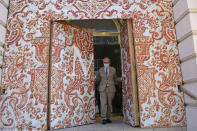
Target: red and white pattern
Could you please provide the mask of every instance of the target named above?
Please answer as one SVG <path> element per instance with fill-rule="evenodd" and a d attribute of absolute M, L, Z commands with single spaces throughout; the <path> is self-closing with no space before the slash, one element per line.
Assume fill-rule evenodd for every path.
<path fill-rule="evenodd" d="M 55 129 L 68 127 L 87 124 L 95 122 L 95 99 L 94 92 L 95 94 L 94 87 L 94 61 L 90 58 L 94 58 L 93 45 L 93 34 L 83 29 L 71 26 L 71 25 L 54 22 L 53 25 L 52 55 L 51 82 L 50 94 L 51 98 L 50 102 L 51 106 L 50 111 L 50 129 Z M 84 62 L 86 62 L 86 65 L 91 67 L 86 67 L 87 71 L 87 76 L 85 73 L 83 69 L 82 69 Z M 75 48 L 76 48 L 81 52 L 77 52 Z M 76 62 L 74 59 L 76 55 Z M 75 63 L 75 69 L 74 65 Z"/>
<path fill-rule="evenodd" d="M 82 0 L 69 0 L 65 1 L 59 0 L 10 0 L 10 6 L 7 30 L 7 42 L 5 48 L 5 60 L 3 72 L 3 83 L 6 89 L 5 95 L 0 96 L 0 127 L 7 129 L 46 129 L 47 121 L 47 92 L 48 70 L 48 51 L 50 36 L 50 20 L 88 19 L 113 19 L 117 18 L 126 19 L 133 19 L 133 24 L 137 66 L 138 89 L 139 93 L 140 123 L 142 127 L 177 126 L 185 124 L 185 114 L 182 93 L 178 92 L 177 85 L 181 83 L 181 77 L 180 66 L 173 19 L 172 8 L 172 4 L 171 0 L 90 0 L 86 1 Z M 62 72 L 57 75 L 63 75 Z"/>
<path fill-rule="evenodd" d="M 128 28 L 128 24 L 126 20 L 123 26 L 122 26 L 120 34 L 121 42 L 120 46 L 121 48 L 121 53 L 122 77 L 122 85 L 123 103 L 123 121 L 128 124 L 134 126 L 136 125 L 135 121 L 135 117 L 136 117 L 135 113 L 137 114 L 139 112 L 135 112 L 135 110 L 134 107 L 137 106 L 137 100 L 135 104 L 134 97 L 134 95 L 133 88 L 137 88 L 132 86 L 132 79 L 131 60 L 130 47 L 133 43 L 129 43 L 129 38 L 130 40 L 128 33 L 129 35 Z M 135 95 L 137 95 L 136 93 Z"/>

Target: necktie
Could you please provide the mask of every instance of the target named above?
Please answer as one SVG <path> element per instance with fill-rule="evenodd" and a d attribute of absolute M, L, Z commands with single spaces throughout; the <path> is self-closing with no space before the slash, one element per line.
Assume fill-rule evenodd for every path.
<path fill-rule="evenodd" d="M 108 67 L 106 67 L 106 77 L 108 77 L 108 71 L 109 73 L 108 68 Z"/>

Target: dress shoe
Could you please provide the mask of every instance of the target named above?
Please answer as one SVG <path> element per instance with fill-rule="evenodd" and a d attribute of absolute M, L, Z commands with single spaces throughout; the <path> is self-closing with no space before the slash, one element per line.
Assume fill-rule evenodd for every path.
<path fill-rule="evenodd" d="M 113 122 L 109 119 L 107 119 L 106 121 L 107 123 L 111 123 Z"/>
<path fill-rule="evenodd" d="M 107 121 L 106 120 L 102 120 L 102 124 L 105 124 L 103 125 L 107 124 Z"/>

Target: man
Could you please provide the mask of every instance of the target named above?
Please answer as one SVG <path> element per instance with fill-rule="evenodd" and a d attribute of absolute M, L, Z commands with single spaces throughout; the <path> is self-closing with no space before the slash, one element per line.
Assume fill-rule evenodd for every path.
<path fill-rule="evenodd" d="M 117 77 L 115 68 L 110 66 L 110 59 L 107 57 L 106 56 L 103 60 L 104 67 L 100 68 L 97 75 L 96 80 L 97 83 L 100 82 L 99 87 L 100 97 L 101 109 L 101 113 L 102 123 L 104 124 L 113 122 L 110 119 L 111 112 L 112 108 L 112 101 L 115 95 L 116 87 L 115 89 L 115 84 L 121 80 Z"/>

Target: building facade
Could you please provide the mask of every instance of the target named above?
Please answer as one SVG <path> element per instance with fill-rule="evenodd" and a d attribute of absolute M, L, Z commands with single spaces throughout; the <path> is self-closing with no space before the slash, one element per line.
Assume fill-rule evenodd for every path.
<path fill-rule="evenodd" d="M 49 110 L 47 104 L 49 102 L 48 98 L 49 88 L 48 90 L 49 50 L 51 21 L 65 20 L 94 19 L 132 19 L 133 23 L 136 66 L 140 119 L 140 127 L 158 127 L 183 126 L 186 124 L 183 98 L 182 92 L 178 92 L 178 86 L 182 84 L 181 70 L 183 76 L 184 88 L 188 88 L 195 91 L 195 83 L 196 77 L 195 72 L 196 68 L 195 35 L 196 31 L 195 18 L 196 9 L 194 0 L 186 1 L 187 0 L 180 1 L 151 0 L 145 1 L 141 0 L 133 1 L 114 0 L 106 1 L 102 1 L 92 0 L 88 2 L 71 0 L 72 1 L 54 1 L 50 0 L 40 1 L 18 1 L 10 0 L 8 21 L 7 23 L 8 1 L 1 1 L 1 5 L 0 10 L 7 13 L 1 13 L 1 44 L 3 53 L 3 45 L 6 43 L 4 50 L 5 52 L 3 65 L 2 84 L 6 91 L 1 97 L 0 101 L 1 105 L 1 127 L 12 129 L 16 128 L 21 129 L 47 129 L 47 115 Z M 49 91 L 55 95 L 51 104 L 56 106 L 61 98 L 61 94 L 57 94 L 54 90 Z M 66 127 L 63 121 L 51 127 L 51 129 L 56 129 L 59 127 Z M 189 111 L 195 112 L 195 107 L 189 106 L 185 109 L 189 110 L 187 117 L 191 122 Z M 186 96 L 185 100 L 192 104 L 196 101 L 192 101 Z M 195 124 L 192 124 L 191 130 L 195 128 Z M 62 78 L 59 72 L 56 77 Z M 51 77 L 52 84 L 56 80 Z M 49 112 L 57 113 L 52 110 Z M 191 45 L 185 46 L 186 43 Z M 58 54 L 56 57 L 61 58 Z"/>

